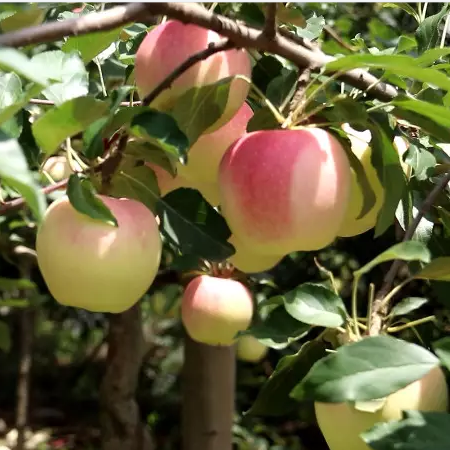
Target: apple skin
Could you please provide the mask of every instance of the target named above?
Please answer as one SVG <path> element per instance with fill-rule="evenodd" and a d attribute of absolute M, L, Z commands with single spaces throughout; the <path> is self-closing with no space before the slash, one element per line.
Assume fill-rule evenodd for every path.
<path fill-rule="evenodd" d="M 219 169 L 220 162 L 225 152 L 232 143 L 246 133 L 247 124 L 254 114 L 248 103 L 244 103 L 233 118 L 223 126 L 214 132 L 202 135 L 192 147 L 188 150 L 188 160 L 186 165 L 178 164 L 178 173 L 187 180 L 213 185 L 218 183 Z"/>
<path fill-rule="evenodd" d="M 269 270 L 278 264 L 284 256 L 259 254 L 254 252 L 253 249 L 248 247 L 236 238 L 233 234 L 228 240 L 235 248 L 236 252 L 227 260 L 236 268 L 245 273 L 257 273 Z"/>
<path fill-rule="evenodd" d="M 135 67 L 135 79 L 140 97 L 143 98 L 147 95 L 180 65 L 193 55 L 208 48 L 208 44 L 221 41 L 223 37 L 213 31 L 191 24 L 187 24 L 174 20 L 170 20 L 155 27 L 149 32 L 140 45 L 136 54 Z M 248 53 L 243 49 L 232 49 L 217 53 L 191 67 L 173 82 L 170 88 L 165 90 L 152 102 L 151 107 L 160 110 L 166 110 L 172 107 L 180 96 L 191 88 L 212 84 L 222 79 L 237 75 L 242 75 L 251 78 L 251 65 Z M 233 117 L 244 102 L 249 92 L 249 83 L 242 79 L 234 79 L 231 84 L 229 97 L 223 115 L 207 131 L 211 132 L 221 127 Z"/>
<path fill-rule="evenodd" d="M 181 316 L 184 327 L 191 338 L 197 342 L 213 346 L 231 346 L 235 341 L 235 337 L 238 332 L 247 329 L 251 321 L 254 307 L 250 291 L 241 283 L 235 280 L 215 277 L 207 275 L 200 275 L 189 282 L 182 297 Z"/>
<path fill-rule="evenodd" d="M 360 437 L 359 434 L 369 429 L 378 422 L 402 419 L 402 410 L 412 410 L 446 412 L 448 408 L 448 390 L 444 374 L 440 367 L 435 367 L 421 379 L 414 382 L 402 389 L 388 396 L 383 407 L 374 413 L 356 410 L 350 403 L 315 403 L 315 411 L 319 427 L 327 442 L 330 450 L 372 450 Z"/>
<path fill-rule="evenodd" d="M 259 362 L 266 356 L 268 352 L 268 348 L 254 337 L 255 336 L 249 335 L 246 335 L 239 337 L 236 347 L 236 355 L 239 360 L 247 362 L 255 363 Z"/>
<path fill-rule="evenodd" d="M 336 237 L 345 214 L 350 192 L 351 173 L 349 161 L 343 148 L 336 138 L 323 129 L 313 128 L 300 128 L 289 130 L 265 130 L 252 132 L 239 139 L 230 146 L 222 159 L 219 170 L 219 186 L 222 212 L 233 234 L 256 253 L 275 255 L 282 255 L 297 251 L 318 250 L 331 244 Z"/>
<path fill-rule="evenodd" d="M 61 304 L 81 308 L 95 312 L 120 313 L 130 308 L 143 296 L 154 280 L 160 263 L 162 245 L 157 223 L 151 211 L 140 202 L 129 199 L 119 199 L 98 195 L 113 213 L 119 223 L 117 228 L 79 213 L 70 203 L 67 196 L 63 196 L 50 205 L 38 230 L 36 244 L 38 264 L 42 275 L 52 296 Z"/>

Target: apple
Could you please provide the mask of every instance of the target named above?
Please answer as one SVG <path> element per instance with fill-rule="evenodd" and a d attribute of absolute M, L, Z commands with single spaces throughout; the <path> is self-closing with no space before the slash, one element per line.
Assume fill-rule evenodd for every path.
<path fill-rule="evenodd" d="M 218 179 L 220 162 L 225 152 L 232 143 L 246 133 L 247 124 L 254 114 L 248 103 L 244 103 L 233 118 L 223 126 L 214 132 L 202 135 L 188 151 L 188 160 L 186 165 L 178 164 L 178 173 L 186 179 L 195 182 L 212 185 L 216 184 L 218 194 Z"/>
<path fill-rule="evenodd" d="M 229 147 L 221 161 L 219 172 L 220 203 L 222 212 L 233 234 L 242 242 L 256 253 L 272 255 L 282 255 L 297 251 L 318 250 L 331 244 L 336 237 L 345 214 L 350 192 L 351 173 L 349 161 L 343 148 L 337 139 L 324 129 L 314 128 L 299 128 L 295 129 L 255 131 L 247 134 L 236 141 Z"/>
<path fill-rule="evenodd" d="M 221 41 L 223 37 L 213 31 L 191 24 L 187 24 L 174 20 L 169 20 L 155 27 L 149 32 L 140 45 L 136 54 L 135 67 L 135 79 L 140 97 L 144 98 L 170 74 L 191 56 L 203 50 L 207 49 L 210 44 Z M 176 102 L 179 97 L 193 87 L 199 87 L 211 84 L 228 77 L 242 75 L 251 78 L 251 65 L 249 56 L 245 49 L 233 49 L 217 53 L 204 60 L 198 62 L 186 71 L 172 83 L 170 88 L 165 90 L 151 103 L 151 107 L 160 110 L 170 109 Z M 249 91 L 249 82 L 236 77 L 231 83 L 229 97 L 223 115 L 207 131 L 212 132 L 227 123 L 236 113 L 245 101 Z"/>
<path fill-rule="evenodd" d="M 260 361 L 265 357 L 268 352 L 268 347 L 263 344 L 252 335 L 245 335 L 238 338 L 236 349 L 236 355 L 238 359 L 242 361 L 256 363 Z"/>
<path fill-rule="evenodd" d="M 315 411 L 319 427 L 328 445 L 331 450 L 372 450 L 358 435 L 366 431 L 379 422 L 397 420 L 402 419 L 402 410 L 412 410 L 446 412 L 448 407 L 448 390 L 444 374 L 440 367 L 435 367 L 422 378 L 414 382 L 402 389 L 386 397 L 384 405 L 379 410 L 372 412 L 358 410 L 350 403 L 315 403 Z"/>
<path fill-rule="evenodd" d="M 371 161 L 372 153 L 372 149 L 370 145 L 371 138 L 371 134 L 370 130 L 359 132 L 346 123 L 342 125 L 342 129 L 346 132 L 350 140 L 353 153 L 357 156 L 361 163 L 366 174 L 369 183 L 374 192 L 376 198 L 375 203 L 370 210 L 362 217 L 358 219 L 363 203 L 363 193 L 357 181 L 356 173 L 351 169 L 352 175 L 350 197 L 345 217 L 338 234 L 341 237 L 350 237 L 364 233 L 376 225 L 378 215 L 384 203 L 385 195 L 384 187 L 381 183 L 376 170 Z M 409 146 L 408 142 L 400 136 L 395 136 L 393 143 L 400 156 L 401 165 L 405 175 L 408 175 L 410 167 L 402 161 L 401 157 Z"/>
<path fill-rule="evenodd" d="M 154 280 L 160 264 L 162 245 L 157 222 L 152 212 L 140 202 L 131 199 L 110 197 L 98 195 L 118 220 L 118 228 L 78 212 L 70 203 L 68 197 L 64 196 L 52 203 L 46 212 L 37 232 L 36 247 L 39 268 L 51 294 L 60 304 L 81 308 L 95 312 L 120 313 L 130 308 L 143 296 Z"/>
<path fill-rule="evenodd" d="M 251 293 L 243 284 L 235 280 L 205 275 L 201 275 L 190 281 L 183 294 L 181 308 L 181 316 L 184 327 L 191 338 L 197 342 L 213 346 L 229 346 L 233 345 L 237 333 L 246 329 L 250 324 L 253 313 L 253 302 Z"/>
<path fill-rule="evenodd" d="M 251 247 L 248 247 L 236 238 L 233 234 L 228 240 L 235 248 L 236 252 L 228 260 L 232 265 L 241 271 L 247 273 L 256 273 L 269 270 L 279 263 L 283 256 L 275 255 L 268 255 L 255 253 Z"/>
<path fill-rule="evenodd" d="M 42 170 L 48 173 L 49 176 L 51 177 L 53 181 L 57 182 L 69 177 L 72 173 L 72 170 L 68 161 L 67 157 L 61 155 L 59 156 L 52 156 L 48 158 L 42 166 Z M 77 171 L 81 169 L 78 163 L 74 160 L 74 166 Z"/>

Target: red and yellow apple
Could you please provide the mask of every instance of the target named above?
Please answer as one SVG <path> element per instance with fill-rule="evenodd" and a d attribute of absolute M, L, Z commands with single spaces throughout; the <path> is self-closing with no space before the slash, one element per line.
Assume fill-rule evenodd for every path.
<path fill-rule="evenodd" d="M 37 257 L 39 268 L 50 292 L 57 301 L 64 305 L 77 307 L 96 312 L 120 313 L 128 309 L 142 297 L 153 282 L 159 267 L 162 245 L 157 222 L 152 212 L 140 202 L 130 199 L 98 196 L 106 205 L 117 219 L 118 227 L 96 220 L 78 212 L 70 203 L 66 195 L 51 204 L 47 210 L 38 230 L 36 242 Z"/>
<path fill-rule="evenodd" d="M 435 367 L 422 378 L 414 382 L 402 389 L 386 397 L 385 402 L 381 408 L 375 412 L 361 411 L 349 403 L 315 403 L 315 411 L 319 427 L 328 445 L 331 450 L 370 450 L 369 446 L 358 436 L 372 427 L 377 423 L 402 419 L 402 410 L 412 410 L 446 412 L 448 408 L 448 390 L 444 373 L 440 367 Z"/>
<path fill-rule="evenodd" d="M 268 352 L 268 347 L 263 344 L 257 339 L 251 335 L 244 335 L 238 338 L 236 349 L 236 355 L 238 359 L 242 361 L 256 363 L 260 361 L 265 357 Z"/>
<path fill-rule="evenodd" d="M 200 275 L 189 282 L 182 297 L 181 312 L 181 317 L 185 328 L 190 337 L 197 342 L 213 346 L 229 346 L 233 345 L 237 333 L 246 329 L 250 324 L 253 313 L 253 302 L 251 293 L 243 284 L 235 280 L 205 275 Z"/>
<path fill-rule="evenodd" d="M 283 256 L 275 255 L 270 255 L 255 253 L 253 249 L 247 246 L 237 239 L 233 234 L 228 240 L 235 248 L 236 252 L 228 260 L 232 265 L 241 271 L 247 273 L 256 273 L 269 270 L 279 263 Z"/>
<path fill-rule="evenodd" d="M 236 238 L 257 253 L 272 255 L 282 255 L 297 251 L 307 251 L 321 249 L 332 243 L 338 233 L 345 214 L 350 192 L 351 173 L 349 161 L 343 148 L 337 139 L 324 129 L 314 128 L 299 128 L 288 130 L 266 130 L 251 132 L 236 141 L 229 147 L 221 161 L 219 172 L 220 203 L 222 212 L 232 232 Z"/>
<path fill-rule="evenodd" d="M 203 50 L 207 49 L 210 44 L 220 41 L 224 38 L 215 32 L 193 24 L 187 24 L 174 20 L 170 20 L 155 27 L 149 32 L 140 45 L 136 54 L 135 67 L 135 78 L 139 94 L 141 98 L 145 97 L 169 75 L 191 56 Z M 176 102 L 179 97 L 193 87 L 199 87 L 214 83 L 224 78 L 241 75 L 251 78 L 251 66 L 249 56 L 245 49 L 233 49 L 217 53 L 193 65 L 172 83 L 170 88 L 163 91 L 151 104 L 152 108 L 163 110 L 170 109 Z M 223 115 L 207 131 L 213 131 L 221 127 L 233 117 L 244 102 L 249 92 L 249 83 L 241 78 L 236 78 L 231 82 L 229 97 Z"/>

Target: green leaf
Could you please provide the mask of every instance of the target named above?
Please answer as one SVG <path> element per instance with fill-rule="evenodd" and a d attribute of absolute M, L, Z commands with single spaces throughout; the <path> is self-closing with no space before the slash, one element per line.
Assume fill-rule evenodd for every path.
<path fill-rule="evenodd" d="M 22 96 L 22 84 L 20 78 L 14 73 L 6 73 L 4 74 L 0 74 L 0 111 L 9 106 L 20 100 Z"/>
<path fill-rule="evenodd" d="M 425 180 L 429 178 L 429 174 L 430 170 L 435 168 L 437 162 L 435 156 L 430 152 L 424 148 L 419 147 L 413 144 L 411 144 L 408 149 L 406 156 L 405 161 L 414 171 L 414 175 L 416 179 L 421 180 Z"/>
<path fill-rule="evenodd" d="M 49 82 L 48 77 L 49 69 L 48 67 L 44 70 L 29 59 L 22 53 L 17 50 L 10 48 L 0 48 L 0 69 L 6 72 L 14 72 L 19 75 L 44 87 L 48 86 Z"/>
<path fill-rule="evenodd" d="M 169 193 L 158 202 L 157 209 L 161 222 L 161 230 L 166 237 L 177 246 L 183 254 L 195 254 L 206 260 L 223 261 L 234 253 L 233 247 L 226 242 L 231 234 L 225 220 L 196 190 L 183 188 Z"/>
<path fill-rule="evenodd" d="M 419 24 L 420 22 L 420 17 L 415 9 L 407 3 L 391 2 L 387 3 L 383 3 L 381 7 L 388 8 L 393 8 L 395 9 L 399 8 L 406 12 L 408 14 L 414 17 Z"/>
<path fill-rule="evenodd" d="M 159 189 L 156 177 L 152 169 L 144 164 L 136 164 L 136 160 L 131 157 L 124 157 L 116 173 L 113 178 L 110 194 L 115 197 L 122 197 L 134 199 L 139 201 L 148 207 L 152 212 L 156 212 L 156 205 L 159 198 Z"/>
<path fill-rule="evenodd" d="M 421 269 L 418 273 L 414 274 L 414 278 L 423 279 L 433 280 L 438 281 L 450 281 L 450 257 L 439 257 L 434 259 L 427 265 Z"/>
<path fill-rule="evenodd" d="M 7 323 L 3 321 L 0 321 L 0 349 L 4 352 L 8 354 L 11 348 L 11 338 L 10 329 Z"/>
<path fill-rule="evenodd" d="M 12 279 L 8 278 L 0 277 L 0 289 L 5 291 L 23 289 L 32 289 L 36 288 L 36 287 L 35 283 L 28 279 Z"/>
<path fill-rule="evenodd" d="M 430 352 L 424 348 L 414 344 L 388 336 L 380 335 L 365 338 L 360 341 L 340 347 L 337 351 L 318 361 L 291 393 L 292 397 L 298 400 L 313 400 L 323 402 L 336 403 L 354 401 L 368 401 L 382 398 L 403 388 L 426 375 L 432 369 L 439 365 L 439 360 Z"/>
<path fill-rule="evenodd" d="M 327 64 L 325 68 L 326 72 L 335 72 L 343 70 L 349 70 L 363 67 L 381 69 L 391 72 L 399 76 L 403 76 L 431 84 L 447 91 L 450 90 L 450 80 L 445 74 L 436 69 L 428 68 L 421 68 L 417 63 L 413 57 L 404 55 L 382 55 L 354 54 L 337 59 Z"/>
<path fill-rule="evenodd" d="M 298 321 L 288 314 L 285 308 L 280 305 L 268 313 L 265 318 L 251 327 L 242 334 L 251 334 L 259 340 L 265 345 L 271 348 L 280 349 L 287 347 L 291 343 L 296 341 L 305 336 L 309 331 L 311 327 L 307 324 Z"/>
<path fill-rule="evenodd" d="M 298 408 L 298 403 L 289 397 L 289 393 L 295 386 L 307 373 L 315 362 L 326 355 L 326 345 L 323 341 L 313 341 L 306 342 L 295 355 L 289 355 L 280 359 L 274 371 L 270 377 L 260 389 L 256 399 L 249 410 L 248 410 L 245 415 L 268 416 L 279 416 L 288 414 Z"/>
<path fill-rule="evenodd" d="M 394 110 L 394 114 L 399 109 L 408 110 L 426 117 L 432 120 L 438 124 L 446 127 L 450 127 L 450 108 L 415 99 L 411 98 L 401 97 L 392 101 L 393 105 L 399 107 Z"/>
<path fill-rule="evenodd" d="M 84 63 L 86 64 L 107 48 L 114 42 L 118 40 L 121 32 L 123 28 L 116 28 L 116 29 L 83 35 L 70 37 L 62 46 L 62 50 L 67 53 L 78 51 Z"/>
<path fill-rule="evenodd" d="M 442 338 L 432 344 L 432 347 L 435 352 L 439 358 L 448 370 L 450 370 L 450 337 L 446 337 Z"/>
<path fill-rule="evenodd" d="M 213 84 L 196 87 L 190 89 L 177 99 L 175 106 L 171 109 L 170 113 L 176 120 L 180 128 L 187 136 L 191 145 L 196 142 L 198 138 L 222 116 L 225 110 L 228 100 L 231 84 L 233 80 L 239 78 L 243 82 L 247 82 L 246 77 L 239 76 L 222 79 Z"/>
<path fill-rule="evenodd" d="M 361 276 L 372 270 L 375 266 L 385 262 L 397 259 L 407 261 L 420 261 L 427 264 L 431 259 L 431 254 L 424 243 L 417 241 L 407 241 L 396 244 L 380 254 L 370 262 L 366 264 L 355 272 L 355 276 Z"/>
<path fill-rule="evenodd" d="M 446 412 L 436 412 L 412 411 L 405 411 L 401 421 L 382 422 L 378 423 L 369 430 L 361 434 L 362 439 L 374 450 L 447 450 L 450 446 L 450 438 L 446 432 L 450 427 L 450 415 Z"/>
<path fill-rule="evenodd" d="M 148 111 L 138 115 L 133 118 L 131 124 L 131 130 L 133 134 L 161 148 L 175 159 L 185 159 L 189 146 L 189 141 L 185 134 L 181 131 L 173 117 L 165 113 L 153 110 Z"/>
<path fill-rule="evenodd" d="M 29 27 L 41 24 L 45 17 L 47 10 L 43 8 L 36 4 L 28 4 L 32 7 L 19 11 L 18 11 L 7 17 L 0 22 L 0 26 L 3 33 L 7 33 Z"/>
<path fill-rule="evenodd" d="M 137 106 L 131 107 L 123 107 L 118 110 L 111 119 L 107 126 L 103 130 L 102 137 L 106 138 L 109 137 L 121 127 L 125 125 L 129 125 L 127 127 L 128 129 L 134 117 L 142 113 L 148 112 L 150 108 L 143 106 Z"/>
<path fill-rule="evenodd" d="M 39 185 L 34 181 L 32 173 L 29 169 L 27 162 L 20 145 L 16 139 L 11 139 L 3 133 L 0 132 L 0 178 L 5 183 L 13 188 L 23 197 L 30 208 L 37 221 L 40 222 L 46 210 L 46 202 L 44 194 L 41 191 Z"/>
<path fill-rule="evenodd" d="M 444 5 L 440 12 L 434 15 L 428 17 L 423 20 L 419 25 L 416 31 L 415 36 L 418 43 L 418 53 L 420 54 L 428 49 L 436 46 L 439 40 L 439 25 L 447 13 L 449 9 L 449 4 L 444 4 Z"/>
<path fill-rule="evenodd" d="M 307 39 L 312 40 L 317 39 L 321 35 L 326 23 L 324 17 L 322 16 L 317 17 L 314 12 L 313 16 L 306 20 L 306 27 L 295 27 L 296 32 L 297 36 Z"/>
<path fill-rule="evenodd" d="M 398 304 L 393 307 L 389 314 L 389 317 L 393 317 L 402 316 L 407 314 L 418 309 L 428 302 L 428 299 L 419 297 L 410 297 L 402 299 Z"/>
<path fill-rule="evenodd" d="M 292 317 L 304 323 L 312 325 L 327 327 L 337 327 L 344 324 L 346 317 L 346 308 L 341 298 L 332 291 L 320 285 L 311 283 L 304 283 L 293 290 L 283 295 L 284 304 L 287 311 Z"/>
<path fill-rule="evenodd" d="M 296 83 L 298 79 L 298 72 L 293 70 L 284 70 L 282 74 L 272 79 L 268 84 L 266 94 L 267 97 L 275 106 L 280 107 L 292 90 Z M 269 109 L 270 114 L 273 116 Z"/>
<path fill-rule="evenodd" d="M 275 129 L 279 126 L 278 122 L 269 108 L 261 108 L 256 110 L 247 125 L 247 132 Z"/>
<path fill-rule="evenodd" d="M 88 179 L 79 177 L 77 174 L 72 174 L 69 179 L 67 189 L 67 193 L 69 200 L 72 205 L 78 212 L 87 216 L 95 220 L 98 220 L 117 228 L 118 224 L 116 219 L 110 210 L 104 203 L 95 193 L 94 189 L 91 183 Z"/>
<path fill-rule="evenodd" d="M 47 99 L 54 102 L 58 106 L 71 99 L 87 95 L 89 91 L 89 86 L 88 73 L 82 61 L 76 52 L 68 54 L 60 50 L 55 50 L 36 54 L 31 60 L 37 68 L 43 71 L 47 70 L 52 79 L 58 81 L 52 84 L 42 92 Z"/>
<path fill-rule="evenodd" d="M 389 138 L 379 123 L 374 121 L 371 125 L 370 129 L 372 136 L 371 144 L 372 150 L 371 161 L 376 170 L 381 183 L 385 191 L 389 193 L 385 198 L 383 205 L 377 217 L 377 221 L 375 229 L 375 238 L 384 233 L 392 224 L 395 218 L 395 213 L 406 187 L 406 182 L 404 173 L 401 164 L 398 151 L 393 145 L 393 140 Z"/>
<path fill-rule="evenodd" d="M 396 48 L 396 52 L 399 53 L 406 52 L 411 50 L 416 47 L 417 47 L 417 43 L 415 39 L 409 36 L 403 35 L 402 34 L 399 38 Z"/>
<path fill-rule="evenodd" d="M 108 109 L 108 102 L 104 102 L 91 97 L 80 97 L 68 101 L 61 105 L 50 110 L 33 123 L 32 130 L 37 143 L 46 154 L 50 155 L 56 151 L 65 139 L 78 133 L 86 129 L 95 121 L 105 115 Z"/>
<path fill-rule="evenodd" d="M 87 128 L 83 134 L 83 154 L 89 159 L 94 159 L 101 156 L 105 153 L 105 149 L 103 141 L 102 134 L 103 130 L 108 123 L 111 118 L 107 117 L 102 117 L 94 122 Z"/>

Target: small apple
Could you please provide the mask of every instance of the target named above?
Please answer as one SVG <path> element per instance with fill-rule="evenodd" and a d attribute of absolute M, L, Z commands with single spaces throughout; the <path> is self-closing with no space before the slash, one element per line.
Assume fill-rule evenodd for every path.
<path fill-rule="evenodd" d="M 268 352 L 268 347 L 263 344 L 252 335 L 244 335 L 238 338 L 236 349 L 236 355 L 238 359 L 242 361 L 256 363 L 260 361 L 265 357 Z"/>
<path fill-rule="evenodd" d="M 67 178 L 73 173 L 67 158 L 66 156 L 61 155 L 59 156 L 52 156 L 48 158 L 42 166 L 42 170 L 48 173 L 48 174 L 52 179 L 53 181 L 57 182 Z M 74 166 L 77 171 L 81 170 L 80 165 L 74 160 Z"/>
<path fill-rule="evenodd" d="M 66 195 L 52 203 L 46 212 L 37 232 L 36 247 L 39 268 L 50 292 L 57 301 L 64 305 L 77 307 L 96 312 L 120 313 L 130 308 L 143 296 L 152 283 L 158 271 L 161 255 L 162 245 L 157 222 L 152 212 L 140 202 L 131 199 L 110 197 L 98 195 L 118 220 L 118 228 L 80 213 L 71 204 Z"/>
<path fill-rule="evenodd" d="M 253 313 L 253 304 L 251 292 L 239 281 L 206 275 L 202 275 L 193 279 L 186 288 L 182 298 L 181 317 L 185 328 L 190 337 L 197 342 L 213 346 L 229 346 L 233 345 L 237 333 L 246 329 L 250 324 Z"/>

